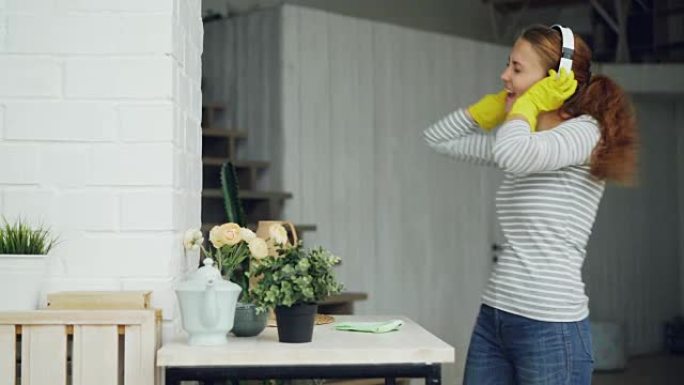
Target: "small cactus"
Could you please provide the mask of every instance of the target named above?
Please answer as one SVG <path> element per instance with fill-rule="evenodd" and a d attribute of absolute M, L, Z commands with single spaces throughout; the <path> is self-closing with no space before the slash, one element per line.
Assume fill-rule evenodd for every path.
<path fill-rule="evenodd" d="M 239 189 L 235 166 L 229 161 L 227 161 L 222 164 L 220 177 L 224 200 L 224 205 L 228 222 L 232 222 L 237 224 L 242 227 L 246 226 L 245 214 L 238 194 Z"/>

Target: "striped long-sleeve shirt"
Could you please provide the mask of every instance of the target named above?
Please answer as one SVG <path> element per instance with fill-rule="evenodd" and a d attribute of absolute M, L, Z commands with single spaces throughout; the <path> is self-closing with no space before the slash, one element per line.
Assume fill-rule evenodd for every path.
<path fill-rule="evenodd" d="M 503 249 L 493 270 L 483 297 L 484 304 L 509 312 L 541 321 L 568 322 L 581 320 L 588 316 L 588 299 L 585 293 L 581 272 L 586 247 L 604 189 L 604 182 L 593 179 L 590 173 L 589 158 L 600 137 L 597 121 L 586 114 L 563 122 L 552 130 L 531 133 L 529 124 L 521 120 L 512 120 L 505 123 L 492 133 L 486 133 L 462 110 L 457 110 L 425 130 L 424 137 L 427 143 L 438 152 L 466 161 L 498 167 L 504 171 L 505 177 L 496 194 L 496 211 L 505 239 Z"/>

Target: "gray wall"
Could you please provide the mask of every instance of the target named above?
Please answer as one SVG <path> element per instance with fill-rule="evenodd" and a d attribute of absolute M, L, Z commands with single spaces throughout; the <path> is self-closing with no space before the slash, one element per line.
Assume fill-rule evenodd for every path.
<path fill-rule="evenodd" d="M 369 301 L 359 304 L 358 312 L 409 316 L 456 347 L 459 365 L 449 368 L 446 375 L 455 382 L 462 366 L 479 299 L 491 265 L 490 244 L 494 241 L 491 200 L 481 199 L 492 196 L 496 172 L 460 164 L 434 154 L 422 143 L 421 130 L 457 105 L 471 102 L 472 96 L 499 89 L 498 74 L 509 48 L 327 13 L 306 8 L 287 6 L 281 15 L 276 7 L 227 21 L 207 24 L 204 65 L 206 101 L 228 100 L 237 126 L 249 130 L 249 141 L 260 144 L 242 154 L 247 158 L 272 160 L 277 167 L 270 174 L 282 173 L 281 186 L 295 195 L 287 206 L 286 218 L 301 224 L 316 224 L 318 231 L 306 234 L 307 246 L 322 244 L 344 257 L 338 274 L 349 290 L 369 292 Z M 470 75 L 472 67 L 478 67 L 486 81 Z M 280 26 L 280 36 L 273 36 L 273 26 Z"/>
<path fill-rule="evenodd" d="M 284 3 L 309 7 L 334 13 L 380 21 L 421 29 L 448 33 L 463 36 L 467 36 L 474 39 L 491 41 L 493 37 L 488 8 L 481 0 L 456 1 L 452 0 L 302 0 L 203 0 L 203 8 L 206 12 L 209 8 L 222 14 L 229 10 L 242 13 L 270 7 Z"/>
<path fill-rule="evenodd" d="M 369 291 L 374 297 L 366 310 L 376 312 L 400 311 L 419 320 L 457 346 L 465 345 L 471 325 L 467 313 L 479 299 L 482 282 L 480 274 L 486 274 L 489 265 L 480 264 L 481 271 L 467 265 L 487 260 L 486 248 L 496 236 L 491 197 L 496 188 L 495 177 L 484 171 L 434 157 L 416 136 L 421 128 L 447 111 L 466 104 L 483 93 L 498 88 L 499 61 L 509 49 L 456 38 L 292 7 L 287 9 L 283 23 L 284 87 L 283 134 L 286 139 L 284 150 L 284 186 L 298 197 L 288 205 L 288 216 L 298 221 L 315 222 L 320 228 L 310 239 L 336 248 L 348 261 L 340 273 L 351 288 Z M 673 97 L 636 96 L 635 101 L 642 133 L 638 187 L 622 188 L 610 185 L 603 200 L 588 252 L 584 274 L 591 300 L 592 319 L 621 322 L 626 328 L 629 354 L 654 352 L 662 347 L 662 323 L 676 314 L 680 309 L 679 228 L 677 170 L 677 144 L 671 132 L 676 123 Z M 424 314 L 436 298 L 431 291 L 436 278 L 448 271 L 453 282 L 443 285 L 446 296 L 438 299 L 453 305 L 430 317 Z M 413 235 L 431 243 L 429 249 L 414 244 Z M 416 255 L 436 259 L 428 264 L 416 263 Z M 370 244 L 375 252 L 375 261 L 367 261 Z M 442 318 L 457 321 L 450 328 Z M 472 68 L 478 68 L 477 76 L 473 76 Z M 408 240 L 399 234 L 411 234 Z"/>
<path fill-rule="evenodd" d="M 211 10 L 224 14 L 228 12 L 247 13 L 282 4 L 289 4 L 303 6 L 343 15 L 384 22 L 412 28 L 455 35 L 481 41 L 497 42 L 506 43 L 510 43 L 515 35 L 523 26 L 534 23 L 560 23 L 571 26 L 578 33 L 591 33 L 590 16 L 590 6 L 586 4 L 577 4 L 560 7 L 554 6 L 528 10 L 520 16 L 514 13 L 504 18 L 497 14 L 496 33 L 493 26 L 491 8 L 481 0 L 314 0 L 203 0 L 203 11 Z"/>
<path fill-rule="evenodd" d="M 489 41 L 493 40 L 493 36 L 488 7 L 480 0 L 455 1 L 451 0 L 346 0 L 342 1 L 298 0 L 287 0 L 288 4 L 310 7 L 344 15 L 391 23 L 412 28 L 446 33 L 461 36 L 466 36 L 472 39 Z"/>
<path fill-rule="evenodd" d="M 306 235 L 308 245 L 323 244 L 345 258 L 338 273 L 349 289 L 369 291 L 370 300 L 359 307 L 361 313 L 407 314 L 456 347 L 458 364 L 447 371 L 452 383 L 459 377 L 473 320 L 490 266 L 489 245 L 498 238 L 493 213 L 493 196 L 499 175 L 489 170 L 457 163 L 431 153 L 420 139 L 420 130 L 438 117 L 500 87 L 498 76 L 508 48 L 288 5 L 280 16 L 278 9 L 254 13 L 237 22 L 252 33 L 242 35 L 248 52 L 235 59 L 252 64 L 237 64 L 260 74 L 246 76 L 245 86 L 235 88 L 236 101 L 252 100 L 247 109 L 254 118 L 274 117 L 270 124 L 256 128 L 256 137 L 272 138 L 252 155 L 269 156 L 282 166 L 282 186 L 295 194 L 287 209 L 288 220 L 318 225 L 318 232 Z M 648 353 L 660 349 L 662 322 L 684 308 L 680 268 L 684 254 L 677 204 L 684 202 L 682 150 L 684 139 L 674 140 L 673 127 L 682 127 L 681 99 L 636 97 L 642 133 L 641 184 L 635 189 L 608 187 L 590 244 L 585 278 L 591 297 L 592 319 L 621 321 L 626 327 L 629 353 Z M 280 83 L 266 93 L 265 77 Z M 629 69 L 619 67 L 620 76 L 629 76 Z M 276 68 L 261 61 L 276 60 Z M 618 70 L 604 67 L 607 74 Z"/>
<path fill-rule="evenodd" d="M 584 275 L 590 299 L 591 319 L 598 321 L 617 321 L 625 326 L 628 353 L 640 354 L 658 351 L 662 346 L 662 323 L 678 313 L 680 300 L 680 238 L 678 204 L 677 149 L 675 111 L 675 103 L 672 97 L 640 96 L 633 97 L 637 110 L 641 141 L 639 156 L 639 183 L 635 188 L 624 188 L 609 184 L 601 204 L 588 249 L 588 258 L 585 264 Z"/>
<path fill-rule="evenodd" d="M 300 223 L 316 223 L 317 232 L 306 235 L 308 245 L 322 244 L 340 254 L 344 261 L 338 273 L 348 289 L 369 292 L 369 300 L 358 308 L 360 313 L 407 315 L 457 348 L 457 365 L 448 369 L 446 383 L 455 383 L 462 366 L 481 292 L 491 265 L 490 245 L 494 237 L 491 231 L 491 202 L 483 200 L 482 196 L 491 196 L 493 171 L 454 162 L 430 151 L 421 139 L 421 129 L 457 106 L 470 102 L 473 96 L 498 89 L 497 75 L 509 49 L 444 35 L 422 32 L 397 26 L 341 16 L 305 8 L 286 6 L 283 15 L 283 186 L 296 196 L 287 206 L 287 218 Z M 478 67 L 479 76 L 472 76 L 473 67 Z"/>

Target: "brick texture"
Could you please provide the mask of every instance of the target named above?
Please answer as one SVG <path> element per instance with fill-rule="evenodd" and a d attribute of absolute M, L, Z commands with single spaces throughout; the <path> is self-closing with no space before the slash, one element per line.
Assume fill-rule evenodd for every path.
<path fill-rule="evenodd" d="M 199 0 L 129 0 L 107 1 L 73 0 L 0 0 L 0 183 L 0 214 L 11 220 L 20 216 L 32 222 L 50 227 L 60 240 L 51 257 L 51 270 L 45 291 L 141 289 L 154 290 L 153 303 L 163 309 L 169 331 L 177 329 L 175 297 L 172 286 L 184 273 L 197 267 L 197 255 L 186 255 L 182 247 L 182 235 L 187 228 L 200 226 L 201 179 L 200 90 L 202 39 L 201 4 Z"/>

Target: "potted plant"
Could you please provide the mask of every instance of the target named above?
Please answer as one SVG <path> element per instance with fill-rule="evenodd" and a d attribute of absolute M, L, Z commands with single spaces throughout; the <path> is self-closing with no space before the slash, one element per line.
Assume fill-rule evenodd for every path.
<path fill-rule="evenodd" d="M 249 266 L 248 261 L 252 258 L 257 259 L 265 257 L 268 253 L 268 247 L 265 240 L 259 238 L 249 229 L 232 222 L 211 228 L 209 236 L 211 245 L 209 249 L 204 248 L 201 231 L 193 229 L 186 232 L 184 242 L 186 250 L 200 250 L 202 254 L 216 261 L 216 266 L 222 277 L 239 285 L 241 289 L 240 296 L 234 311 L 232 333 L 239 337 L 257 335 L 265 328 L 267 320 L 267 314 L 251 304 L 249 286 L 249 272 L 244 270 L 245 265 Z"/>
<path fill-rule="evenodd" d="M 0 301 L 0 310 L 32 310 L 37 309 L 47 268 L 48 259 L 47 255 L 56 243 L 56 239 L 51 235 L 49 230 L 43 227 L 32 227 L 20 218 L 11 224 L 3 218 L 0 227 L 0 293 L 11 293 L 11 295 L 4 295 Z"/>
<path fill-rule="evenodd" d="M 277 256 L 269 256 L 258 261 L 253 270 L 253 274 L 258 279 L 252 290 L 252 297 L 258 305 L 267 308 L 274 308 L 280 342 L 310 342 L 312 338 L 314 321 L 317 308 L 317 302 L 330 295 L 339 293 L 342 289 L 342 285 L 335 280 L 332 267 L 340 263 L 340 258 L 323 248 L 304 249 L 300 242 L 293 246 L 279 246 Z"/>
<path fill-rule="evenodd" d="M 236 307 L 234 326 L 231 332 L 238 337 L 249 337 L 257 335 L 265 328 L 268 318 L 268 314 L 262 309 L 254 305 L 250 297 L 249 286 L 250 275 L 249 270 L 251 263 L 251 258 L 246 258 L 237 266 L 227 273 L 227 278 L 237 283 L 242 287 L 242 291 Z M 239 187 L 236 169 L 232 162 L 228 161 L 221 165 L 220 179 L 224 200 L 225 213 L 228 221 L 233 222 L 245 228 L 245 216 L 241 201 L 238 195 Z M 252 233 L 248 234 L 251 238 Z"/>

